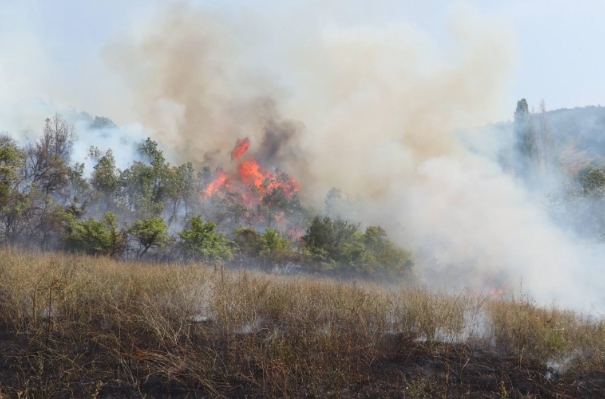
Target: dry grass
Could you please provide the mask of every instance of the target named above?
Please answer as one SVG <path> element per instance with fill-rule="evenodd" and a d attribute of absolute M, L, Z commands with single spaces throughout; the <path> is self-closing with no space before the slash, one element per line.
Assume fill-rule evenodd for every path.
<path fill-rule="evenodd" d="M 447 295 L 416 288 L 386 288 L 368 283 L 344 283 L 335 281 L 208 268 L 201 265 L 165 266 L 115 262 L 105 258 L 33 254 L 4 250 L 0 252 L 0 323 L 2 327 L 0 374 L 0 396 L 28 398 L 53 397 L 129 397 L 135 395 L 203 396 L 310 397 L 383 396 L 377 384 L 386 384 L 401 397 L 435 397 L 457 397 L 471 385 L 468 374 L 474 365 L 469 354 L 478 349 L 493 362 L 513 359 L 519 370 L 535 365 L 545 371 L 550 365 L 570 375 L 605 370 L 605 324 L 567 311 L 538 307 L 526 298 L 514 300 L 496 300 L 467 293 Z M 499 398 L 519 387 L 500 372 L 499 379 L 487 387 Z M 414 374 L 411 363 L 427 371 L 427 362 L 429 358 L 437 372 Z"/>

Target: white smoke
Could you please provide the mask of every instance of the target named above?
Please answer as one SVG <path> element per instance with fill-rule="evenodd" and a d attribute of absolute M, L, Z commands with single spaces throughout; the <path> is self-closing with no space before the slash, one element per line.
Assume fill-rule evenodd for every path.
<path fill-rule="evenodd" d="M 85 139 L 115 148 L 120 137 L 142 138 L 147 131 L 167 149 L 174 162 L 225 163 L 236 139 L 248 136 L 258 146 L 268 123 L 295 120 L 304 124 L 293 142 L 302 156 L 284 161 L 283 169 L 300 179 L 303 199 L 320 206 L 326 192 L 334 186 L 361 198 L 365 223 L 383 225 L 399 243 L 419 253 L 418 271 L 429 283 L 479 287 L 492 278 L 504 282 L 511 291 L 520 285 L 542 303 L 550 302 L 582 309 L 603 301 L 599 288 L 603 282 L 596 272 L 603 249 L 586 245 L 553 224 L 533 194 L 495 161 L 497 152 L 510 138 L 481 133 L 460 135 L 460 130 L 496 120 L 501 114 L 516 59 L 515 38 L 507 29 L 465 5 L 451 8 L 447 47 L 413 24 L 392 20 L 384 24 L 339 23 L 337 19 L 324 17 L 335 9 L 315 3 L 279 15 L 279 23 L 270 15 L 251 13 L 229 19 L 225 14 L 183 4 L 164 8 L 153 21 L 116 37 L 103 52 L 110 69 L 121 74 L 126 101 L 116 97 L 128 119 L 141 121 L 132 128 L 122 127 L 120 134 Z M 511 114 L 514 103 L 505 103 Z"/>

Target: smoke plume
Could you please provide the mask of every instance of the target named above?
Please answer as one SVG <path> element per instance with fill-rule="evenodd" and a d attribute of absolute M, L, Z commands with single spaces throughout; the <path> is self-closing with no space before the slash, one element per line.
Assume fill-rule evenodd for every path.
<path fill-rule="evenodd" d="M 320 207 L 326 193 L 332 186 L 360 199 L 360 207 L 365 224 L 381 224 L 402 245 L 418 253 L 418 273 L 428 284 L 480 287 L 489 281 L 515 290 L 520 284 L 539 300 L 583 308 L 601 300 L 598 293 L 599 282 L 589 278 L 600 248 L 585 246 L 552 223 L 529 190 L 500 168 L 495 153 L 511 138 L 485 134 L 460 135 L 460 130 L 498 119 L 515 62 L 514 37 L 495 21 L 461 5 L 451 10 L 447 46 L 443 46 L 412 25 L 392 22 L 381 27 L 374 25 L 342 25 L 319 18 L 303 18 L 317 13 L 299 11 L 278 24 L 271 20 L 266 26 L 290 27 L 283 32 L 262 30 L 268 16 L 248 15 L 236 18 L 184 4 L 165 8 L 143 29 L 124 33 L 107 45 L 104 54 L 108 66 L 119 73 L 129 94 L 133 114 L 167 150 L 173 162 L 193 161 L 199 165 L 230 168 L 235 143 L 249 138 L 249 152 L 265 168 L 279 168 L 297 179 L 302 200 Z"/>

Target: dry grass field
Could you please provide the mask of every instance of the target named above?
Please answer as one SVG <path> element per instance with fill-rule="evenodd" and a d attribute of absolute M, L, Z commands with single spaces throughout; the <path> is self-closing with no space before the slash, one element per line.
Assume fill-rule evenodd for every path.
<path fill-rule="evenodd" d="M 463 292 L 453 295 L 411 287 L 382 286 L 365 282 L 339 281 L 300 276 L 282 276 L 193 265 L 149 265 L 114 261 L 110 259 L 60 254 L 33 254 L 12 250 L 0 250 L 0 398 L 58 398 L 271 397 L 348 398 L 369 397 L 418 398 L 570 398 L 605 397 L 605 322 L 567 311 L 537 306 L 525 295 L 505 299 Z"/>

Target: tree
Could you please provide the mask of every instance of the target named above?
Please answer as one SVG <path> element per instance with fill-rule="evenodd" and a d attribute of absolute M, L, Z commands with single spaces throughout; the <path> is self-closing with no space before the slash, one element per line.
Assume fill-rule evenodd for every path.
<path fill-rule="evenodd" d="M 318 262 L 325 268 L 337 268 L 346 271 L 367 274 L 385 273 L 390 274 L 401 274 L 413 267 L 413 259 L 411 253 L 405 249 L 399 248 L 389 239 L 384 229 L 378 226 L 369 226 L 363 235 L 358 229 L 359 225 L 339 219 L 333 220 L 328 217 L 321 219 L 316 216 L 303 239 L 304 243 L 304 253 L 310 261 Z"/>
<path fill-rule="evenodd" d="M 266 229 L 264 233 L 260 237 L 259 256 L 264 259 L 266 263 L 282 263 L 291 258 L 295 254 L 291 247 L 292 243 L 288 238 L 284 236 L 278 231 L 274 229 Z"/>
<path fill-rule="evenodd" d="M 162 247 L 170 241 L 170 237 L 167 230 L 167 227 L 162 218 L 158 217 L 143 220 L 137 219 L 128 231 L 131 237 L 135 239 L 139 246 L 137 253 L 137 257 L 142 257 L 152 247 Z"/>
<path fill-rule="evenodd" d="M 532 116 L 530 113 L 527 101 L 524 99 L 518 101 L 514 116 L 515 146 L 518 158 L 516 172 L 521 176 L 527 178 L 531 176 L 535 171 L 538 161 L 538 150 L 535 129 L 533 123 Z"/>
<path fill-rule="evenodd" d="M 338 262 L 341 260 L 342 250 L 344 246 L 349 240 L 353 239 L 356 232 L 358 232 L 359 224 L 353 223 L 340 219 L 333 220 L 329 217 L 320 218 L 318 215 L 313 220 L 307 230 L 306 235 L 302 237 L 304 248 L 308 256 L 318 261 L 327 261 Z"/>
<path fill-rule="evenodd" d="M 26 160 L 23 171 L 24 178 L 31 184 L 36 186 L 44 195 L 56 196 L 61 190 L 67 186 L 69 171 L 68 165 L 70 161 L 73 146 L 76 136 L 73 126 L 69 124 L 57 113 L 52 119 L 46 119 L 43 134 L 37 142 L 27 147 L 25 152 L 26 156 Z"/>
<path fill-rule="evenodd" d="M 100 201 L 100 208 L 104 211 L 115 210 L 115 197 L 117 192 L 120 187 L 120 172 L 116 167 L 115 159 L 112 150 L 110 149 L 101 157 L 97 148 L 91 148 L 90 152 L 90 156 L 97 159 L 97 164 L 94 166 L 91 178 L 91 185 L 96 191 L 98 195 L 97 201 Z"/>
<path fill-rule="evenodd" d="M 261 250 L 261 234 L 255 230 L 249 227 L 242 227 L 234 229 L 234 240 L 240 252 L 247 257 L 257 257 Z"/>
<path fill-rule="evenodd" d="M 592 166 L 582 169 L 578 174 L 577 179 L 582 189 L 583 193 L 593 196 L 599 194 L 605 194 L 605 169 Z"/>
<path fill-rule="evenodd" d="M 13 140 L 8 136 L 4 135 L 0 135 L 0 209 L 6 206 L 12 191 L 16 189 L 16 184 L 18 180 L 19 173 L 19 169 L 23 161 L 24 155 Z"/>
<path fill-rule="evenodd" d="M 224 233 L 218 232 L 216 224 L 212 221 L 204 223 L 200 216 L 190 218 L 191 229 L 186 229 L 179 233 L 183 250 L 188 258 L 194 260 L 202 260 L 211 263 L 218 263 L 232 259 L 232 242 L 226 238 Z"/>
<path fill-rule="evenodd" d="M 29 204 L 27 196 L 23 194 L 19 191 L 19 186 L 22 180 L 21 172 L 25 156 L 24 152 L 18 148 L 17 143 L 7 135 L 0 135 L 0 242 L 14 242 L 18 239 L 22 225 L 22 218 L 27 209 Z"/>
<path fill-rule="evenodd" d="M 401 274 L 411 269 L 414 263 L 412 255 L 409 251 L 396 247 L 394 243 L 389 239 L 384 229 L 379 226 L 368 226 L 363 237 L 364 251 L 362 258 L 363 265 L 367 268 L 379 268 L 391 273 Z"/>
<path fill-rule="evenodd" d="M 91 187 L 84 175 L 84 163 L 76 163 L 74 166 L 69 168 L 68 177 L 69 197 L 71 198 L 70 203 L 66 205 L 70 212 L 76 216 L 79 216 L 85 213 L 85 210 L 93 194 Z"/>
<path fill-rule="evenodd" d="M 110 212 L 106 212 L 102 218 L 98 221 L 93 218 L 85 220 L 80 220 L 72 219 L 68 220 L 66 228 L 66 249 L 73 251 L 96 255 L 117 256 L 123 252 L 126 246 L 126 231 L 123 229 L 119 229 L 116 215 Z"/>
<path fill-rule="evenodd" d="M 132 164 L 131 167 L 122 172 L 120 177 L 121 183 L 121 195 L 125 209 L 134 213 L 134 217 L 145 218 L 161 215 L 165 207 L 165 203 L 170 193 L 170 186 L 171 174 L 170 165 L 165 161 L 162 151 L 159 150 L 156 142 L 149 138 L 138 147 L 139 152 L 146 162 L 137 161 Z"/>
<path fill-rule="evenodd" d="M 167 190 L 168 194 L 168 200 L 171 204 L 170 216 L 168 220 L 168 225 L 178 222 L 178 216 L 181 211 L 182 220 L 187 220 L 193 212 L 199 211 L 200 194 L 202 182 L 200 177 L 196 175 L 192 162 L 189 162 L 171 170 L 168 180 L 168 186 Z"/>

